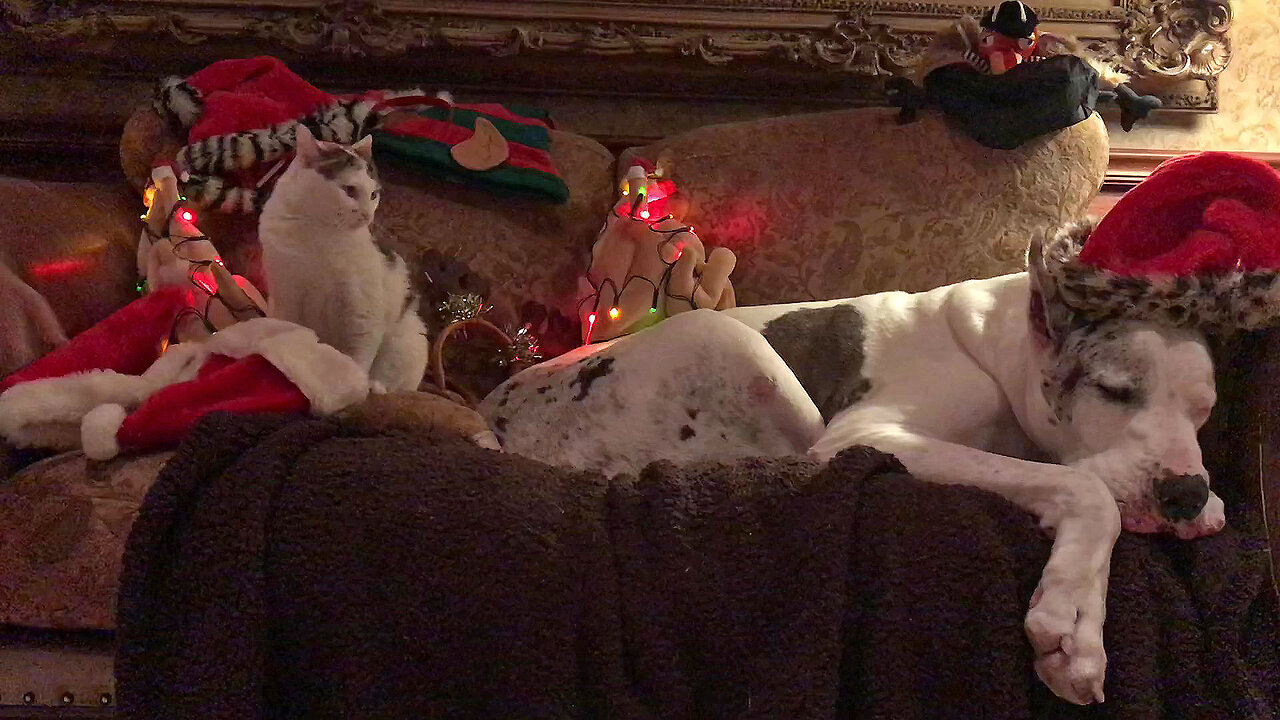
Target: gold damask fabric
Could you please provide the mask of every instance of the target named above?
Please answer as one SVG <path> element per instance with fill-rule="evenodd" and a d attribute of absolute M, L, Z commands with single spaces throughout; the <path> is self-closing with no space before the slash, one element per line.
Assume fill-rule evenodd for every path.
<path fill-rule="evenodd" d="M 47 629 L 113 629 L 117 586 L 125 543 L 145 494 L 172 453 L 163 453 L 102 463 L 89 461 L 79 452 L 61 454 L 30 466 L 9 479 L 0 480 L 0 609 L 0 624 Z"/>
<path fill-rule="evenodd" d="M 1083 214 L 1107 172 L 1108 140 L 1098 116 L 1010 151 L 988 150 L 948 127 L 940 117 L 926 112 L 918 122 L 899 126 L 891 109 L 862 109 L 706 127 L 625 153 L 618 167 L 625 168 L 632 155 L 660 162 L 690 206 L 685 219 L 708 245 L 724 245 L 740 259 L 732 277 L 739 305 L 827 299 L 891 290 L 919 291 L 967 279 L 989 277 L 1022 269 L 1029 240 Z"/>

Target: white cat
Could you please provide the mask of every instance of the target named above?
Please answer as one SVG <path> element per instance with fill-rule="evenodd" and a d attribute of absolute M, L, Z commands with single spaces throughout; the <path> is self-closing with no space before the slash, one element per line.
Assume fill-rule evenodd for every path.
<path fill-rule="evenodd" d="M 369 373 L 372 392 L 416 390 L 423 376 L 427 360 L 427 338 L 404 260 L 391 250 L 379 247 L 369 229 L 382 192 L 372 160 L 372 138 L 368 136 L 350 146 L 316 140 L 306 126 L 297 126 L 297 156 L 277 182 L 261 213 L 259 232 L 269 296 L 268 315 L 309 327 L 322 341 L 349 355 Z"/>

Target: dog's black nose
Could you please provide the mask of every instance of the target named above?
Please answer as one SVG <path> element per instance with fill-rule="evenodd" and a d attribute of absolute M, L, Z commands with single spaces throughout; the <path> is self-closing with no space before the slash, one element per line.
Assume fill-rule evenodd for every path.
<path fill-rule="evenodd" d="M 1159 508 L 1164 517 L 1171 521 L 1190 520 L 1198 516 L 1208 500 L 1209 490 L 1207 478 L 1196 475 L 1178 475 L 1166 477 L 1156 481 L 1154 486 L 1156 498 Z"/>

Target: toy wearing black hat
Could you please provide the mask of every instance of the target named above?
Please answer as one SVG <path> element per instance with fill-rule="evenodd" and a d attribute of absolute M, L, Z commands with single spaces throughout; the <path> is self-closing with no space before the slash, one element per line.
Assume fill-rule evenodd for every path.
<path fill-rule="evenodd" d="M 924 105 L 936 106 L 964 132 L 987 148 L 1012 149 L 1035 137 L 1070 126 L 1091 116 L 1098 100 L 1113 100 L 1121 109 L 1121 127 L 1126 131 L 1162 103 L 1155 97 L 1137 94 L 1127 83 L 1129 78 L 1122 70 L 1102 60 L 1072 38 L 1038 30 L 1037 13 L 1019 0 L 1004 0 L 978 18 L 963 16 L 951 27 L 937 34 L 914 69 L 914 78 L 895 77 L 887 85 L 891 103 L 901 107 L 900 122 L 910 122 Z"/>
<path fill-rule="evenodd" d="M 1038 35 L 1037 27 L 1038 19 L 1034 11 L 1019 0 L 1005 0 L 984 14 L 979 23 L 982 30 L 979 36 L 977 54 L 991 74 L 999 75 L 1016 65 L 1035 57 Z"/>

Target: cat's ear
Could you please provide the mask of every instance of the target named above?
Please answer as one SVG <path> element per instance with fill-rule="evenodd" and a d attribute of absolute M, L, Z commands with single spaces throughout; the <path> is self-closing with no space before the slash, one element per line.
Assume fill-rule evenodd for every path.
<path fill-rule="evenodd" d="M 296 150 L 298 159 L 307 167 L 313 167 L 318 163 L 320 155 L 320 146 L 310 131 L 304 124 L 298 124 L 296 128 Z"/>
<path fill-rule="evenodd" d="M 351 146 L 352 151 L 367 162 L 371 162 L 373 157 L 373 140 L 372 135 L 365 135 L 362 139 Z"/>

